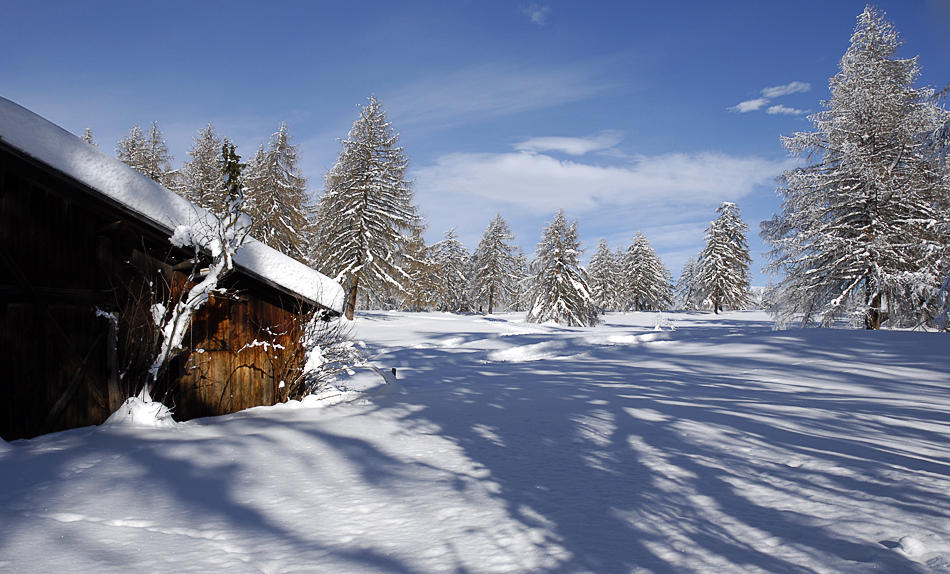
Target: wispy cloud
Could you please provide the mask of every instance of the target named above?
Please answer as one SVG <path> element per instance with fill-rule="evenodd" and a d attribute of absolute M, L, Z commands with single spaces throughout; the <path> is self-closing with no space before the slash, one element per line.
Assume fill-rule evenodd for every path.
<path fill-rule="evenodd" d="M 701 248 L 703 232 L 715 214 L 714 209 L 721 201 L 750 201 L 758 194 L 770 194 L 776 176 L 799 165 L 798 159 L 770 160 L 758 157 L 741 157 L 718 153 L 681 153 L 639 158 L 621 165 L 598 165 L 588 162 L 564 160 L 536 152 L 517 151 L 506 153 L 459 153 L 442 156 L 431 164 L 413 169 L 411 174 L 418 203 L 425 206 L 433 242 L 443 230 L 454 227 L 464 243 L 474 249 L 488 221 L 497 213 L 501 213 L 526 251 L 531 253 L 543 225 L 562 207 L 569 218 L 578 218 L 588 254 L 602 235 L 614 246 L 626 244 L 638 228 L 644 230 L 656 248 L 663 251 L 664 262 L 678 270 L 687 256 L 694 254 Z"/>
<path fill-rule="evenodd" d="M 757 186 L 771 183 L 776 176 L 789 166 L 788 162 L 777 162 L 754 157 L 734 157 L 719 153 L 677 154 L 640 158 L 632 164 L 624 166 L 604 166 L 557 159 L 548 155 L 524 152 L 493 154 L 452 154 L 441 157 L 432 165 L 417 169 L 414 174 L 419 194 L 434 193 L 446 201 L 446 194 L 465 201 L 489 205 L 490 211 L 502 204 L 533 213 L 550 213 L 561 207 L 572 211 L 583 212 L 611 206 L 632 205 L 669 209 L 695 202 L 705 203 L 718 197 L 739 198 L 749 193 Z"/>
<path fill-rule="evenodd" d="M 769 100 L 764 98 L 759 98 L 757 99 L 745 101 L 730 109 L 731 110 L 740 113 L 744 113 L 761 109 L 763 107 L 769 103 Z"/>
<path fill-rule="evenodd" d="M 799 115 L 807 114 L 807 111 L 788 107 L 781 105 L 776 105 L 768 108 L 766 113 L 770 114 Z"/>
<path fill-rule="evenodd" d="M 490 65 L 423 80 L 406 86 L 386 97 L 385 101 L 390 117 L 397 121 L 399 126 L 420 125 L 431 127 L 450 127 L 488 118 L 505 116 L 581 100 L 604 92 L 609 86 L 595 78 L 591 69 L 571 69 L 539 70 L 507 65 Z"/>
<path fill-rule="evenodd" d="M 789 84 L 782 86 L 769 87 L 762 90 L 763 96 L 770 99 L 799 92 L 807 92 L 811 90 L 811 86 L 809 83 L 794 81 Z"/>
<path fill-rule="evenodd" d="M 585 138 L 567 137 L 539 137 L 529 139 L 514 146 L 516 150 L 534 152 L 546 152 L 551 151 L 560 152 L 575 156 L 582 156 L 592 152 L 609 149 L 617 145 L 622 139 L 622 131 L 608 130 Z"/>
<path fill-rule="evenodd" d="M 750 100 L 744 101 L 735 106 L 728 108 L 730 111 L 738 113 L 746 113 L 759 110 L 771 103 L 771 99 L 791 94 L 810 91 L 812 85 L 804 82 L 794 81 L 786 85 L 769 87 L 760 90 L 763 97 Z M 780 105 L 775 105 L 767 108 L 767 113 L 772 114 L 801 115 L 807 113 L 806 111 Z"/>
<path fill-rule="evenodd" d="M 546 24 L 548 16 L 550 13 L 550 6 L 543 6 L 536 3 L 521 7 L 523 14 L 527 15 L 532 23 L 541 26 Z"/>

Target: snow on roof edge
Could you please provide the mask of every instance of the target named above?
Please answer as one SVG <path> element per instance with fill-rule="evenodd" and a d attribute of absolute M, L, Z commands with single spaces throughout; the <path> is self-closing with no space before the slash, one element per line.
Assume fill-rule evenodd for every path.
<path fill-rule="evenodd" d="M 179 225 L 206 226 L 214 216 L 106 153 L 46 119 L 7 99 L 0 97 L 0 139 L 29 156 L 52 167 L 123 205 L 171 233 Z M 287 290 L 304 299 L 342 313 L 345 293 L 338 283 L 290 257 L 250 237 L 235 255 L 235 264 L 244 272 Z"/>

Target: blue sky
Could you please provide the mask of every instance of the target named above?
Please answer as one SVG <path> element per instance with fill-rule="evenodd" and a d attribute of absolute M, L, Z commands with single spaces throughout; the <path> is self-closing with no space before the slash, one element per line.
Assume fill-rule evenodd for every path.
<path fill-rule="evenodd" d="M 285 121 L 301 151 L 302 168 L 316 194 L 359 110 L 372 92 L 381 98 L 409 156 L 418 204 L 428 219 L 430 243 L 452 226 L 471 250 L 496 211 L 508 221 L 525 251 L 532 254 L 543 226 L 561 206 L 577 223 L 589 257 L 601 236 L 624 249 L 638 229 L 644 233 L 674 275 L 702 248 L 704 231 L 721 201 L 738 202 L 748 225 L 758 285 L 767 280 L 756 272 L 765 262 L 757 225 L 780 208 L 773 178 L 795 164 L 780 145 L 780 135 L 812 129 L 805 115 L 818 111 L 865 2 L 846 0 L 699 2 L 381 2 L 53 2 L 7 2 L 0 24 L 0 94 L 77 134 L 90 125 L 101 148 L 109 152 L 133 125 L 157 121 L 179 166 L 197 130 L 210 122 L 247 157 Z M 901 56 L 920 56 L 921 85 L 950 85 L 950 0 L 890 0 L 877 3 L 905 40 Z"/>

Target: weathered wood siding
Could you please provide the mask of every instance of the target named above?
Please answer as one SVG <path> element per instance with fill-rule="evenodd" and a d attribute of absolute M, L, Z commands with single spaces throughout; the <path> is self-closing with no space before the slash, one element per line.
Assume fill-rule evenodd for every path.
<path fill-rule="evenodd" d="M 96 314 L 96 308 L 107 310 L 114 299 L 101 265 L 110 259 L 102 256 L 100 237 L 94 231 L 106 221 L 66 198 L 62 182 L 36 174 L 15 166 L 7 155 L 0 164 L 0 430 L 4 438 L 17 438 L 99 422 L 110 413 L 105 379 L 107 355 L 106 342 L 110 321 Z M 73 387 L 72 396 L 54 420 L 46 421 L 57 401 Z"/>
<path fill-rule="evenodd" d="M 190 335 L 192 351 L 185 365 L 186 373 L 180 384 L 180 405 L 176 417 L 190 418 L 230 413 L 254 406 L 273 404 L 281 399 L 281 381 L 301 359 L 295 314 L 265 301 L 245 295 L 234 297 L 214 297 L 201 310 L 193 322 Z"/>
<path fill-rule="evenodd" d="M 38 434 L 101 423 L 132 390 L 123 387 L 116 375 L 116 358 L 128 349 L 102 312 L 128 317 L 129 295 L 153 279 L 159 285 L 161 277 L 147 275 L 161 269 L 167 279 L 171 266 L 186 260 L 189 254 L 170 248 L 167 233 L 71 179 L 0 143 L 0 437 L 6 440 L 34 437 Z M 228 413 L 252 406 L 273 404 L 280 396 L 279 381 L 290 365 L 299 364 L 300 351 L 293 321 L 299 304 L 292 296 L 237 273 L 227 280 L 237 294 L 233 299 L 218 297 L 196 314 L 188 351 L 177 359 L 154 396 L 174 408 L 176 420 Z"/>

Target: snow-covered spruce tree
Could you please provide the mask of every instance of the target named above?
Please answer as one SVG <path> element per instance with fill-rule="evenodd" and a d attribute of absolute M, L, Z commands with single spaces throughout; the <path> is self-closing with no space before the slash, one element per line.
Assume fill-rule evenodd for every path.
<path fill-rule="evenodd" d="M 553 321 L 571 326 L 592 326 L 598 324 L 598 309 L 591 296 L 584 269 L 580 265 L 581 252 L 576 220 L 569 225 L 561 209 L 550 224 L 544 228 L 541 239 L 536 248 L 536 256 L 533 265 L 535 273 L 531 288 L 532 305 L 525 318 L 526 322 L 540 323 Z"/>
<path fill-rule="evenodd" d="M 684 264 L 683 268 L 676 284 L 675 291 L 678 301 L 679 308 L 686 310 L 698 310 L 702 308 L 701 286 L 699 280 L 699 268 L 695 258 L 689 257 Z"/>
<path fill-rule="evenodd" d="M 810 117 L 816 130 L 783 138 L 783 144 L 792 154 L 819 158 L 817 163 L 782 174 L 782 213 L 763 223 L 761 236 L 772 246 L 768 270 L 785 278 L 775 286 L 781 297 L 771 309 L 780 325 L 796 319 L 803 324 L 831 325 L 850 311 L 868 329 L 879 329 L 887 320 L 893 325 L 916 322 L 925 313 L 924 304 L 939 287 L 947 243 L 936 225 L 947 217 L 942 209 L 943 179 L 939 164 L 920 150 L 920 135 L 936 130 L 946 121 L 947 113 L 932 102 L 933 89 L 914 89 L 920 71 L 916 59 L 895 58 L 900 42 L 893 26 L 869 6 L 858 18 L 850 46 L 840 63 L 840 72 L 830 80 L 831 100 L 822 103 L 826 109 Z M 920 300 L 901 301 L 910 295 Z"/>
<path fill-rule="evenodd" d="M 943 192 L 944 204 L 939 207 L 945 213 L 950 213 L 950 117 L 942 125 L 925 136 L 922 147 L 926 158 L 937 163 L 944 180 L 943 188 L 948 191 Z M 950 330 L 950 261 L 950 257 L 944 257 L 942 278 L 943 282 L 939 291 L 934 298 L 933 307 L 933 312 L 936 316 L 934 323 L 936 327 L 942 330 Z M 950 216 L 938 225 L 938 229 L 943 233 L 945 244 L 950 245 Z M 945 102 L 950 93 L 950 86 L 947 86 L 932 99 L 936 103 Z"/>
<path fill-rule="evenodd" d="M 317 239 L 313 260 L 348 289 L 345 317 L 352 319 L 360 289 L 375 290 L 385 285 L 401 291 L 411 278 L 399 265 L 397 254 L 421 221 L 413 202 L 412 184 L 404 178 L 409 164 L 403 148 L 397 146 L 398 136 L 393 130 L 379 99 L 373 94 L 354 123 L 337 161 L 325 176 L 325 191 L 319 200 L 317 212 Z"/>
<path fill-rule="evenodd" d="M 592 298 L 602 313 L 619 310 L 620 306 L 619 288 L 620 276 L 620 268 L 618 262 L 605 239 L 601 238 L 595 252 L 592 256 L 586 269 Z"/>
<path fill-rule="evenodd" d="M 236 153 L 236 146 L 225 138 L 221 149 L 222 165 L 222 172 L 226 190 L 231 201 L 239 201 L 242 206 L 247 206 L 246 200 L 244 196 L 243 172 L 247 165 L 241 162 L 241 156 Z"/>
<path fill-rule="evenodd" d="M 163 185 L 168 185 L 167 176 L 170 171 L 173 158 L 170 154 L 163 135 L 157 128 L 157 121 L 153 123 L 146 138 L 137 124 L 130 131 L 129 135 L 117 142 L 116 149 L 116 155 L 119 160 L 153 180 Z M 91 140 L 91 129 L 88 134 Z"/>
<path fill-rule="evenodd" d="M 750 229 L 740 218 L 740 210 L 736 204 L 731 202 L 723 202 L 717 209 L 718 216 L 707 229 L 705 239 L 706 245 L 700 254 L 698 264 L 698 283 L 700 296 L 716 314 L 725 309 L 743 309 L 749 305 L 749 270 L 751 262 L 748 243 L 745 234 Z"/>
<path fill-rule="evenodd" d="M 620 282 L 623 287 L 623 306 L 624 310 L 643 311 L 660 311 L 669 309 L 673 303 L 673 290 L 671 275 L 643 234 L 638 230 L 621 263 Z"/>
<path fill-rule="evenodd" d="M 444 232 L 444 238 L 432 246 L 432 258 L 437 276 L 434 299 L 439 310 L 453 312 L 465 312 L 470 310 L 469 292 L 471 265 L 471 255 L 458 238 L 455 232 L 455 228 Z"/>
<path fill-rule="evenodd" d="M 474 301 L 480 311 L 483 306 L 490 315 L 499 302 L 515 297 L 517 290 L 516 281 L 520 279 L 517 275 L 514 248 L 509 242 L 515 238 L 509 227 L 500 214 L 496 214 L 486 229 L 475 253 L 474 286 Z"/>
<path fill-rule="evenodd" d="M 529 271 L 530 265 L 528 258 L 523 249 L 519 244 L 514 247 L 514 268 L 512 284 L 513 288 L 512 294 L 509 296 L 507 308 L 511 311 L 526 311 L 530 306 L 531 302 L 529 298 L 530 284 L 532 278 Z"/>
<path fill-rule="evenodd" d="M 224 179 L 223 159 L 221 151 L 225 141 L 218 136 L 211 122 L 199 131 L 188 154 L 191 159 L 184 163 L 180 171 L 180 177 L 172 189 L 193 203 L 222 218 L 227 212 L 228 208 L 227 191 Z"/>
<path fill-rule="evenodd" d="M 307 180 L 301 175 L 298 157 L 298 146 L 292 143 L 288 127 L 282 123 L 277 132 L 273 134 L 266 150 L 263 145 L 249 162 L 244 174 L 245 198 L 247 202 L 247 212 L 253 221 L 251 235 L 271 247 L 289 256 L 302 261 L 309 255 L 308 240 L 310 233 L 312 207 L 306 190 Z"/>
<path fill-rule="evenodd" d="M 423 234 L 425 227 L 417 224 L 413 229 L 408 239 L 404 244 L 399 254 L 400 266 L 409 275 L 409 281 L 401 292 L 402 308 L 407 310 L 419 312 L 429 309 L 435 305 L 438 280 L 436 265 L 433 259 L 432 247 L 425 244 Z"/>
<path fill-rule="evenodd" d="M 84 131 L 82 138 L 85 142 L 94 146 L 98 148 L 99 144 L 95 142 L 92 130 L 90 126 L 87 126 Z"/>

